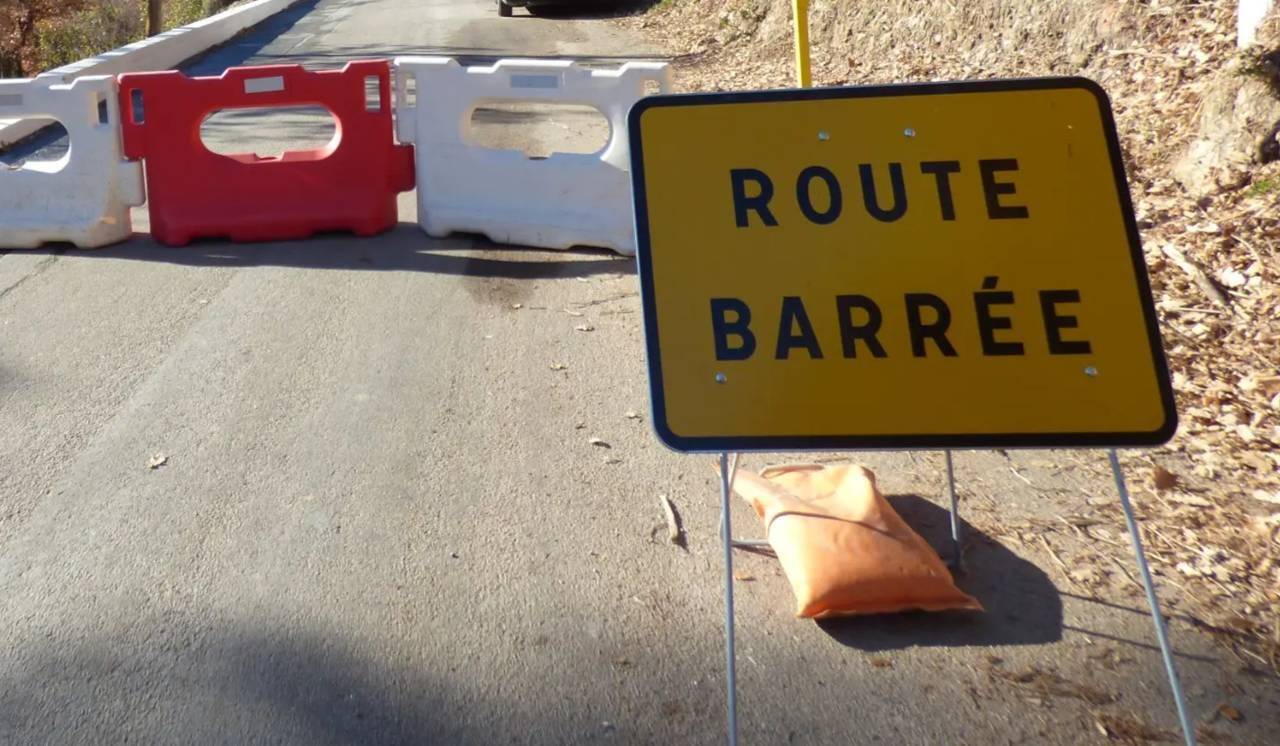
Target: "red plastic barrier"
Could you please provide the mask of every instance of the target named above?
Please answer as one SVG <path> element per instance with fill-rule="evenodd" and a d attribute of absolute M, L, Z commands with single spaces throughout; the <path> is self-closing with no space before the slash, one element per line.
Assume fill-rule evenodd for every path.
<path fill-rule="evenodd" d="M 390 228 L 397 220 L 396 194 L 414 188 L 413 146 L 394 144 L 388 61 L 352 61 L 339 71 L 308 71 L 298 65 L 229 68 L 219 77 L 189 77 L 174 71 L 120 75 L 124 152 L 129 159 L 144 159 L 152 234 L 161 243 L 180 247 L 196 237 L 228 236 L 235 241 L 259 241 L 303 238 L 320 231 L 345 230 L 368 236 Z M 326 107 L 337 121 L 335 138 L 323 148 L 263 157 L 252 154 L 222 155 L 210 151 L 201 140 L 200 127 L 207 115 L 218 109 L 316 105 Z M 366 106 L 366 78 L 377 78 L 379 99 L 374 110 Z"/>

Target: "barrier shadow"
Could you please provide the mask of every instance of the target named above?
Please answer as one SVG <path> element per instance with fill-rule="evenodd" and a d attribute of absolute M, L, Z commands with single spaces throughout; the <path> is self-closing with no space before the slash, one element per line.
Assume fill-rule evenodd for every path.
<path fill-rule="evenodd" d="M 983 603 L 986 612 L 904 613 L 821 620 L 816 623 L 825 633 L 844 645 L 872 653 L 915 647 L 944 647 L 1037 645 L 1061 641 L 1064 629 L 1063 606 L 1059 591 L 1044 571 L 962 520 L 966 548 L 965 571 L 957 576 L 957 585 Z M 945 558 L 952 554 L 948 510 L 922 497 L 908 494 L 886 496 L 896 511 Z"/>
<path fill-rule="evenodd" d="M 273 266 L 323 270 L 398 271 L 520 280 L 580 278 L 606 274 L 635 274 L 635 258 L 620 256 L 606 249 L 580 247 L 562 251 L 498 244 L 478 235 L 458 234 L 442 239 L 429 238 L 416 224 L 401 223 L 391 231 L 372 237 L 359 237 L 346 233 L 326 233 L 302 240 L 261 243 L 236 243 L 214 238 L 198 240 L 185 247 L 166 247 L 141 234 L 127 242 L 88 251 L 54 245 L 22 252 L 58 254 L 94 259 L 158 262 L 195 267 L 246 267 Z"/>

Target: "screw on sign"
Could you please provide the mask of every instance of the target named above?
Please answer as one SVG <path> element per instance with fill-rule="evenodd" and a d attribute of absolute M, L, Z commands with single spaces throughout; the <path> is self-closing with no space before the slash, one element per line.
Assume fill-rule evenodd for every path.
<path fill-rule="evenodd" d="M 145 161 L 152 234 L 162 243 L 181 246 L 198 237 L 227 236 L 239 242 L 302 238 L 326 230 L 344 230 L 369 236 L 391 228 L 397 221 L 396 194 L 414 188 L 413 147 L 394 143 L 388 62 L 359 60 L 334 71 L 308 71 L 298 65 L 231 68 L 218 77 L 189 77 L 174 71 L 121 75 L 120 84 L 124 150 L 128 158 Z M 200 127 L 206 116 L 214 110 L 306 105 L 323 105 L 338 120 L 336 139 L 323 148 L 263 158 L 254 154 L 221 155 L 210 151 L 200 139 Z M 377 100 L 368 99 L 367 84 L 376 84 Z"/>

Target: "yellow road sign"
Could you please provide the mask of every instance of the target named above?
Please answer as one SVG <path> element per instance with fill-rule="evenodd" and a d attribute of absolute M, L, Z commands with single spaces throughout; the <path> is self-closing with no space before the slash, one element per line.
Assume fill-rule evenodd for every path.
<path fill-rule="evenodd" d="M 1109 103 L 1097 84 L 1081 79 L 1038 79 L 859 88 L 649 97 L 633 107 L 630 122 L 639 259 L 655 425 L 663 442 L 678 450 L 1147 445 L 1167 441 L 1177 425 L 1173 399 Z"/>

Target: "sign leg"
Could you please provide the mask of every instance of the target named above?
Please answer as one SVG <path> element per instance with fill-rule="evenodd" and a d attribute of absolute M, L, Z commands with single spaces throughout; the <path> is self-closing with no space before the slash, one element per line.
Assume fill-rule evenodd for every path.
<path fill-rule="evenodd" d="M 963 572 L 963 550 L 962 531 L 958 514 L 958 501 L 955 489 L 952 450 L 944 450 L 947 476 L 947 495 L 950 505 L 950 524 L 953 547 L 952 568 L 958 572 Z"/>
<path fill-rule="evenodd" d="M 730 542 L 734 548 L 742 548 L 751 550 L 760 549 L 769 549 L 771 546 L 767 539 L 743 539 L 733 538 Z M 730 458 L 729 469 L 730 473 L 729 484 L 729 492 L 732 493 L 732 487 L 735 474 L 736 476 L 737 465 L 740 454 L 734 452 Z"/>
<path fill-rule="evenodd" d="M 721 524 L 724 549 L 725 573 L 725 615 L 727 714 L 728 742 L 730 746 L 737 746 L 736 666 L 734 619 L 734 605 L 732 539 L 730 514 L 732 481 L 736 469 L 737 459 L 736 453 L 733 459 L 733 469 L 730 468 L 729 454 L 723 452 L 720 456 L 720 467 L 722 502 L 722 520 Z"/>
<path fill-rule="evenodd" d="M 1196 746 L 1196 733 L 1187 713 L 1184 695 L 1177 672 L 1163 617 L 1161 612 L 1148 565 L 1120 463 L 1115 449 L 1110 449 L 1109 456 L 1113 474 L 1149 605 L 1185 741 L 1188 746 Z"/>

